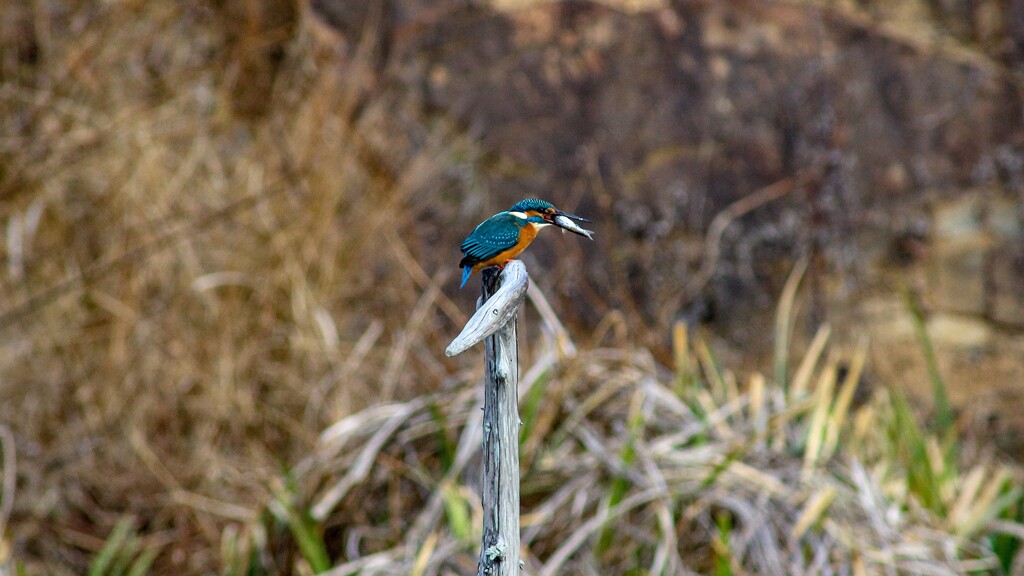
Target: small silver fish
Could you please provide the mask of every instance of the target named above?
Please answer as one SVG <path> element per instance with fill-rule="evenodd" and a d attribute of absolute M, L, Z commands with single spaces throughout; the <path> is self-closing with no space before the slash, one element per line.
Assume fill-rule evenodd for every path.
<path fill-rule="evenodd" d="M 571 219 L 563 215 L 559 214 L 554 217 L 554 224 L 562 229 L 563 234 L 568 231 L 584 236 L 593 241 L 593 231 L 587 230 L 580 227 Z"/>

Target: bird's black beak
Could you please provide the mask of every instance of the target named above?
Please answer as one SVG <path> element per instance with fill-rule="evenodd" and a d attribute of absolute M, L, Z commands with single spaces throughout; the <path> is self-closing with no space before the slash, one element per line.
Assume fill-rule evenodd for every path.
<path fill-rule="evenodd" d="M 591 222 L 590 220 L 576 215 L 567 213 L 556 209 L 554 214 L 557 215 L 563 216 L 567 218 L 581 222 Z"/>

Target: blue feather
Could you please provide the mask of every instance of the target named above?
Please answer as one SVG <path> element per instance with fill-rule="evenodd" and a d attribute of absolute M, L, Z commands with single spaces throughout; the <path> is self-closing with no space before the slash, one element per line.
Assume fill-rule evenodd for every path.
<path fill-rule="evenodd" d="M 460 285 L 460 289 L 465 286 L 472 272 L 472 266 L 464 266 L 463 271 L 462 280 Z"/>

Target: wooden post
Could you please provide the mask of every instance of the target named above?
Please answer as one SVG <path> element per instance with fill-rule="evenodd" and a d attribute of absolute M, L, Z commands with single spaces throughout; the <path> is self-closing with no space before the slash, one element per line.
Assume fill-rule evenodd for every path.
<path fill-rule="evenodd" d="M 485 338 L 484 414 L 482 451 L 483 461 L 483 476 L 481 488 L 483 511 L 483 536 L 477 576 L 519 576 L 520 506 L 518 384 L 517 308 L 525 296 L 528 280 L 524 264 L 512 260 L 500 274 L 492 270 L 485 270 L 483 276 L 483 295 L 477 311 L 460 334 L 445 351 L 451 357 Z"/>

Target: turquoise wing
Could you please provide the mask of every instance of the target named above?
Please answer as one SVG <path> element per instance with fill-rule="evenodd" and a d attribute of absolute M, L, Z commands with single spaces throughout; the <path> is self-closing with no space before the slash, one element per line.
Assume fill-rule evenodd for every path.
<path fill-rule="evenodd" d="M 471 266 L 489 259 L 515 246 L 519 239 L 520 229 L 516 217 L 506 213 L 502 213 L 493 216 L 479 225 L 462 243 L 460 247 L 464 256 L 459 267 Z"/>

